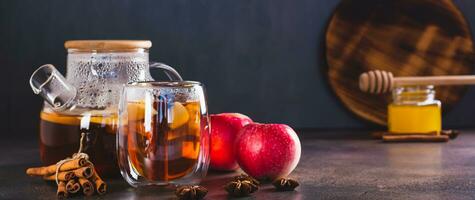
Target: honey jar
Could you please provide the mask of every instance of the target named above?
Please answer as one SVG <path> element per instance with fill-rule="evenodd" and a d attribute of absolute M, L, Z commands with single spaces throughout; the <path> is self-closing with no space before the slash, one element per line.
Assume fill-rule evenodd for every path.
<path fill-rule="evenodd" d="M 388 105 L 388 124 L 389 132 L 397 134 L 440 134 L 441 128 L 441 102 L 435 98 L 435 91 L 433 85 L 416 85 L 414 86 L 402 86 L 398 87 L 393 90 L 393 102 Z"/>

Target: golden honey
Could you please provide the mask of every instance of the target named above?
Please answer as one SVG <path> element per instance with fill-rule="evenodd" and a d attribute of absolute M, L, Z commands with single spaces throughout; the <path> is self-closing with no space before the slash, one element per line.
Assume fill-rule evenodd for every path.
<path fill-rule="evenodd" d="M 437 105 L 426 105 L 422 106 L 406 105 L 392 105 L 392 104 L 388 106 L 388 121 L 389 131 L 393 133 L 430 133 L 437 132 L 437 133 L 441 131 L 441 108 Z"/>
<path fill-rule="evenodd" d="M 388 107 L 388 124 L 389 132 L 393 133 L 410 134 L 427 134 L 440 133 L 441 129 L 441 104 L 439 100 L 434 99 L 435 93 L 433 86 L 403 86 L 405 87 L 400 87 L 393 90 L 393 102 Z"/>

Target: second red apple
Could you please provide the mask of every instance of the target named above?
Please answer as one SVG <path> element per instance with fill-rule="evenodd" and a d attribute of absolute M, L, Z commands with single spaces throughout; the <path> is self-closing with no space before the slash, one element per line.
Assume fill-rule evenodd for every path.
<path fill-rule="evenodd" d="M 249 175 L 257 179 L 265 179 L 274 180 L 281 177 L 285 177 L 293 171 L 299 162 L 301 154 L 301 146 L 300 141 L 295 131 L 290 127 L 284 124 L 265 124 L 253 123 L 242 128 L 235 142 L 236 157 L 241 169 Z"/>

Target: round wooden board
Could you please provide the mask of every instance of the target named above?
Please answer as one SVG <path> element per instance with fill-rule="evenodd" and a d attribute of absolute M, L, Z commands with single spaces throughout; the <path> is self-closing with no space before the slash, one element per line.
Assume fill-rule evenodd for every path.
<path fill-rule="evenodd" d="M 346 107 L 354 113 L 362 118 L 381 125 L 386 125 L 387 105 L 391 100 L 391 94 L 374 95 L 361 92 L 358 87 L 358 79 L 360 74 L 369 70 L 378 69 L 389 71 L 398 76 L 460 75 L 472 73 L 475 61 L 473 43 L 469 27 L 462 14 L 451 0 L 388 0 L 384 1 L 372 0 L 343 0 L 337 8 L 329 24 L 326 35 L 326 55 L 328 66 L 328 79 L 333 90 Z M 445 86 L 436 88 L 436 97 L 442 101 L 444 109 L 450 108 L 462 97 L 466 90 L 466 86 Z"/>

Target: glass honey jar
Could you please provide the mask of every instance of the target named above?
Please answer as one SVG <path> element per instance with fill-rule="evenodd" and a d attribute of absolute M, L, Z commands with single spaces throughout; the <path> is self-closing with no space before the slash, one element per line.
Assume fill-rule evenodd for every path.
<path fill-rule="evenodd" d="M 435 93 L 434 86 L 430 85 L 417 85 L 413 86 L 402 86 L 398 87 L 393 90 L 393 102 L 388 105 L 388 127 L 390 133 L 399 134 L 440 134 L 441 128 L 441 102 L 435 98 Z"/>

